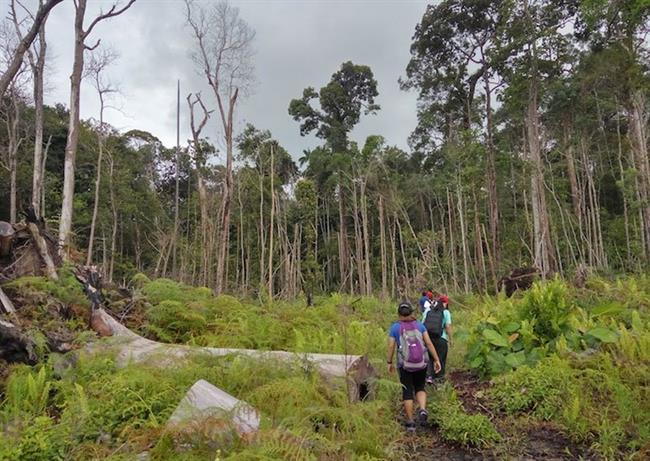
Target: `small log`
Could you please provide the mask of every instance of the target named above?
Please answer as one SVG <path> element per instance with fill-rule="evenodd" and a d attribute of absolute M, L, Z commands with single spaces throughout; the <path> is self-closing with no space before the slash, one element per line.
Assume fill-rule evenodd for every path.
<path fill-rule="evenodd" d="M 2 289 L 0 286 L 0 308 L 2 308 L 6 314 L 15 314 L 15 307 L 14 307 L 12 302 Z"/>
<path fill-rule="evenodd" d="M 371 379 L 375 377 L 375 371 L 368 361 L 366 356 L 354 355 L 323 354 L 309 353 L 296 353 L 284 351 L 263 351 L 247 349 L 213 348 L 159 343 L 140 336 L 125 327 L 100 308 L 93 312 L 91 322 L 95 330 L 102 336 L 114 336 L 126 339 L 117 343 L 117 362 L 121 367 L 131 362 L 153 364 L 159 366 L 166 366 L 173 365 L 177 359 L 182 359 L 195 354 L 206 354 L 214 356 L 223 356 L 231 354 L 247 355 L 259 360 L 272 359 L 287 361 L 304 360 L 312 363 L 318 367 L 320 373 L 326 378 L 343 378 L 346 382 L 350 401 L 357 401 L 365 399 L 369 395 Z"/>
<path fill-rule="evenodd" d="M 40 256 L 45 266 L 46 275 L 52 280 L 58 280 L 58 275 L 52 258 L 50 254 L 46 243 L 40 232 L 38 226 L 32 222 L 28 222 L 28 228 L 31 234 Z"/>
<path fill-rule="evenodd" d="M 259 413 L 247 403 L 236 398 L 204 380 L 198 380 L 189 390 L 168 420 L 167 428 L 177 432 L 198 435 L 208 439 L 215 440 L 214 434 L 227 431 L 232 426 L 240 437 L 250 440 L 259 430 L 260 420 Z M 230 421 L 231 424 L 224 424 L 224 420 Z"/>
<path fill-rule="evenodd" d="M 4 257 L 9 255 L 11 251 L 12 243 L 15 235 L 15 231 L 13 226 L 9 223 L 4 221 L 0 221 L 0 257 Z"/>

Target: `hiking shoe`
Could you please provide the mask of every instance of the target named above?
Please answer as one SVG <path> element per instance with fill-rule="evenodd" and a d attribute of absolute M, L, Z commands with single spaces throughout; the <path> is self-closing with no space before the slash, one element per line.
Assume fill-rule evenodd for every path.
<path fill-rule="evenodd" d="M 409 433 L 415 433 L 416 431 L 416 425 L 414 421 L 407 421 L 405 424 L 406 432 Z"/>
<path fill-rule="evenodd" d="M 424 409 L 420 409 L 418 412 L 418 422 L 421 426 L 425 426 L 428 422 L 428 412 Z"/>

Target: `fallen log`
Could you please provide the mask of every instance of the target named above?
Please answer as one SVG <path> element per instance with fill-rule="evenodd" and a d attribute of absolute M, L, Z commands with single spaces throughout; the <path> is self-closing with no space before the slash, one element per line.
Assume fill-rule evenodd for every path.
<path fill-rule="evenodd" d="M 321 374 L 326 378 L 343 378 L 346 384 L 350 401 L 357 401 L 365 399 L 370 394 L 370 383 L 375 374 L 373 367 L 369 363 L 366 356 L 354 355 L 323 354 L 309 353 L 296 353 L 284 351 L 263 351 L 247 349 L 241 349 L 198 347 L 161 343 L 147 339 L 138 335 L 125 327 L 108 314 L 105 310 L 100 308 L 94 311 L 91 316 L 91 324 L 94 330 L 102 336 L 122 337 L 124 341 L 116 342 L 118 365 L 123 366 L 131 362 L 138 363 L 159 364 L 163 366 L 170 364 L 169 360 L 181 359 L 196 354 L 205 354 L 215 356 L 223 356 L 231 354 L 246 355 L 260 360 L 273 359 L 286 361 L 305 360 L 317 366 Z M 153 360 L 156 356 L 161 360 Z"/>
<path fill-rule="evenodd" d="M 245 439 L 249 440 L 259 431 L 260 419 L 259 413 L 249 404 L 234 397 L 204 380 L 198 380 L 189 390 L 168 420 L 167 429 L 193 438 L 200 438 L 204 440 L 218 441 L 216 435 L 229 431 L 232 427 L 239 436 Z"/>

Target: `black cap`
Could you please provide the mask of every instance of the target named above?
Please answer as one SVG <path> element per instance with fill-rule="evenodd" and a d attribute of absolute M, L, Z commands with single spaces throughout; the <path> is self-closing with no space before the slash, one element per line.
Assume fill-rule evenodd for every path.
<path fill-rule="evenodd" d="M 413 309 L 411 305 L 407 302 L 403 302 L 399 304 L 398 309 L 398 314 L 401 316 L 408 316 L 412 314 L 413 313 Z"/>

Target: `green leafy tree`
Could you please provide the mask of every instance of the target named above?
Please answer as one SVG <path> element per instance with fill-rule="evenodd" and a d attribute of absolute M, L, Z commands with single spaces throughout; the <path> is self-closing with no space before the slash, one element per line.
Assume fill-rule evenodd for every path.
<path fill-rule="evenodd" d="M 289 107 L 289 114 L 297 121 L 301 122 L 300 131 L 303 136 L 315 130 L 318 137 L 326 140 L 334 152 L 345 152 L 348 146 L 348 134 L 359 121 L 362 113 L 366 115 L 374 113 L 381 108 L 374 101 L 378 94 L 376 81 L 369 66 L 357 65 L 349 61 L 342 64 L 340 70 L 333 74 L 329 83 L 317 93 L 312 86 L 304 89 L 302 98 L 291 100 Z M 312 100 L 318 100 L 321 109 L 316 108 L 312 105 Z"/>

